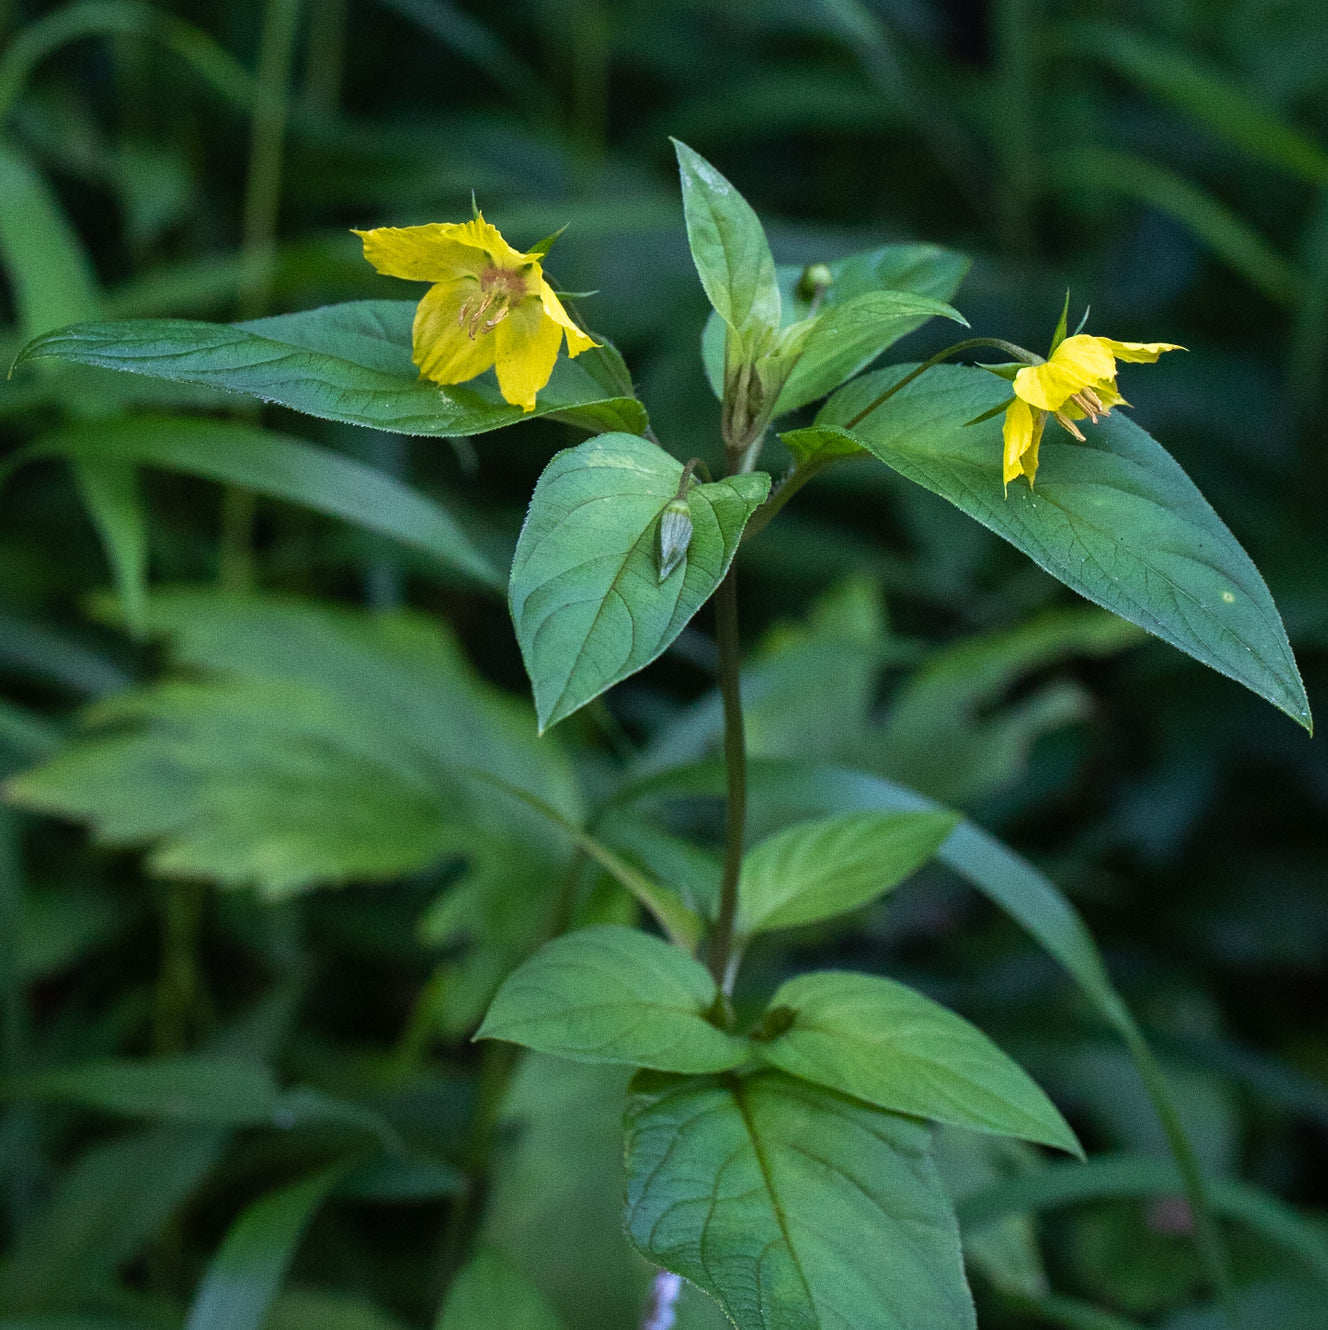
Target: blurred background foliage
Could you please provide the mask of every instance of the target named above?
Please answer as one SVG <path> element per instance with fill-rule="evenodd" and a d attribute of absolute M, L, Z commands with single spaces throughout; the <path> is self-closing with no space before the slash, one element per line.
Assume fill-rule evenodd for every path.
<path fill-rule="evenodd" d="M 719 722 L 707 615 L 653 668 L 538 742 L 503 600 L 402 532 L 399 512 L 376 523 L 320 490 L 320 453 L 216 460 L 183 433 L 142 468 L 61 448 L 58 428 L 195 411 L 285 432 L 437 501 L 494 566 L 506 566 L 534 477 L 576 433 L 547 421 L 457 444 L 375 435 L 124 375 L 18 374 L 0 393 L 0 759 L 14 803 L 0 810 L 0 1327 L 363 1327 L 424 1326 L 477 1227 L 579 1328 L 635 1325 L 644 1273 L 619 1236 L 619 1073 L 476 1050 L 465 1042 L 495 981 L 554 926 L 632 911 L 517 800 L 455 788 L 445 765 L 460 756 L 580 819 L 627 783 L 712 752 Z M 663 442 L 676 456 L 717 456 L 717 410 L 697 354 L 706 309 L 686 248 L 668 134 L 685 139 L 733 179 L 767 222 L 777 261 L 802 265 L 899 239 L 951 245 L 974 261 L 956 302 L 979 332 L 1042 346 L 1066 291 L 1105 336 L 1185 344 L 1138 382 L 1135 416 L 1171 449 L 1254 557 L 1279 602 L 1313 702 L 1328 696 L 1328 459 L 1319 416 L 1328 362 L 1328 19 L 1319 0 L 437 0 L 0 0 L 0 354 L 7 364 L 27 336 L 80 318 L 155 315 L 230 319 L 405 292 L 369 270 L 347 228 L 463 218 L 472 196 L 518 246 L 570 223 L 549 262 L 556 282 L 624 353 Z M 1248 693 L 1084 604 L 963 516 L 870 462 L 820 478 L 742 558 L 754 752 L 832 761 L 895 778 L 960 808 L 1042 865 L 1082 908 L 1165 1061 L 1203 1160 L 1232 1184 L 1220 1194 L 1249 1325 L 1322 1330 L 1328 1271 L 1328 750 Z M 1032 942 L 936 868 L 887 905 L 761 950 L 753 984 L 805 965 L 849 964 L 906 978 L 978 1021 L 1047 1085 L 1104 1165 L 966 1212 L 969 1256 L 984 1327 L 1219 1326 L 1173 1185 L 1111 1170 L 1113 1150 L 1160 1154 L 1162 1138 L 1127 1060 Z M 945 1140 L 947 1175 L 960 1198 L 1039 1168 L 1035 1152 Z M 709 858 L 603 814 L 603 834 L 642 860 L 705 878 Z M 924 328 L 902 350 L 920 359 L 949 337 Z M 703 808 L 683 828 L 700 840 L 715 824 Z M 715 1323 L 689 1296 L 684 1325 Z"/>

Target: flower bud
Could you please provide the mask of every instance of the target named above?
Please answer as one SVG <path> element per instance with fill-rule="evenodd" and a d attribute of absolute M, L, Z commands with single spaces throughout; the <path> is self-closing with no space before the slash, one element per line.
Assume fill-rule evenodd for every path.
<path fill-rule="evenodd" d="M 658 573 L 660 583 L 664 582 L 676 567 L 684 561 L 693 531 L 688 502 L 685 498 L 678 497 L 669 502 L 661 515 L 659 528 Z"/>
<path fill-rule="evenodd" d="M 797 285 L 797 296 L 809 301 L 815 299 L 818 294 L 828 289 L 834 283 L 834 277 L 830 268 L 824 263 L 809 264 L 804 270 Z"/>

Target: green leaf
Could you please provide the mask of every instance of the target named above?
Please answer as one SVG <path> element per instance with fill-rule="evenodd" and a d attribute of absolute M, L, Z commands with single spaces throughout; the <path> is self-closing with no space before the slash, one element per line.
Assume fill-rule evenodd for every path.
<path fill-rule="evenodd" d="M 643 1285 L 641 1262 L 623 1236 L 623 1106 L 632 1071 L 622 1065 L 581 1063 L 527 1051 L 519 1060 L 503 1103 L 499 1129 L 505 1148 L 495 1153 L 482 1233 L 483 1240 L 511 1260 L 553 1300 L 567 1324 L 581 1330 L 624 1330 L 640 1323 Z"/>
<path fill-rule="evenodd" d="M 611 924 L 571 932 L 549 943 L 503 982 L 476 1038 L 497 1038 L 579 1061 L 623 1063 L 666 1071 L 705 1073 L 737 1067 L 751 1055 L 747 1041 L 721 1031 L 704 1018 L 718 994 L 713 978 L 700 963 L 672 945 L 637 930 Z"/>
<path fill-rule="evenodd" d="M 276 1297 L 262 1330 L 408 1330 L 407 1323 L 389 1315 L 367 1297 L 324 1288 L 292 1287 L 288 1286 Z"/>
<path fill-rule="evenodd" d="M 238 324 L 215 324 L 191 320 L 155 319 L 74 325 L 36 338 L 21 351 L 15 365 L 50 357 L 240 393 L 318 417 L 405 434 L 452 437 L 489 431 L 521 420 L 551 415 L 588 430 L 641 430 L 646 424 L 644 409 L 634 399 L 610 395 L 575 361 L 561 357 L 533 412 L 505 403 L 487 375 L 464 385 L 445 387 L 420 379 L 410 356 L 414 301 L 359 301 Z"/>
<path fill-rule="evenodd" d="M 1315 185 L 1328 184 L 1328 155 L 1314 140 L 1287 122 L 1277 111 L 1248 92 L 1249 78 L 1234 70 L 1228 71 L 1204 61 L 1193 52 L 1137 29 L 1105 23 L 1070 24 L 1064 31 L 1063 42 L 1079 58 L 1101 62 L 1169 103 L 1191 122 L 1201 124 L 1255 160 L 1264 162 Z"/>
<path fill-rule="evenodd" d="M 1131 153 L 1090 146 L 1061 149 L 1047 155 L 1041 167 L 1052 187 L 1065 191 L 1118 194 L 1135 199 L 1176 220 L 1269 300 L 1284 305 L 1295 305 L 1304 280 L 1296 268 L 1246 220 L 1209 191 L 1162 165 Z"/>
<path fill-rule="evenodd" d="M 813 326 L 796 365 L 779 396 L 776 412 L 782 414 L 827 395 L 869 364 L 889 346 L 933 317 L 943 317 L 967 327 L 969 322 L 950 305 L 930 297 L 908 292 L 887 290 L 867 292 L 829 305 Z"/>
<path fill-rule="evenodd" d="M 117 459 L 85 456 L 73 459 L 73 468 L 80 495 L 96 528 L 111 565 L 122 606 L 127 629 L 134 637 L 143 637 L 147 625 L 148 531 L 137 473 L 133 465 Z M 103 423 L 83 427 L 96 433 L 107 426 Z"/>
<path fill-rule="evenodd" d="M 811 923 L 855 909 L 899 884 L 929 860 L 958 824 L 957 813 L 887 813 L 857 812 L 793 825 L 757 844 L 743 859 L 736 930 L 746 938 L 757 932 Z"/>
<path fill-rule="evenodd" d="M 89 821 L 108 844 L 149 847 L 153 871 L 257 888 L 274 899 L 320 883 L 386 880 L 464 852 L 473 867 L 502 873 L 503 888 L 528 903 L 532 884 L 555 882 L 570 851 L 566 834 L 522 799 L 534 796 L 574 826 L 581 813 L 575 780 L 559 744 L 538 741 L 529 707 L 480 680 L 442 624 L 410 613 L 375 616 L 308 603 L 182 591 L 152 598 L 152 629 L 170 640 L 175 668 L 189 675 L 106 699 L 86 714 L 91 728 L 48 762 L 10 780 L 6 791 L 27 806 Z M 538 929 L 539 910 L 523 911 Z"/>
<path fill-rule="evenodd" d="M 1000 1182 L 963 1199 L 958 1208 L 964 1224 L 982 1224 L 1005 1214 L 1036 1211 L 1109 1198 L 1175 1195 L 1185 1185 L 1179 1169 L 1172 1161 L 1151 1155 L 1122 1154 L 1096 1156 L 1085 1164 L 1059 1164 Z M 1328 1243 L 1319 1229 L 1278 1198 L 1238 1179 L 1216 1178 L 1208 1181 L 1213 1208 L 1227 1219 L 1242 1222 L 1296 1258 L 1324 1288 L 1328 1288 Z"/>
<path fill-rule="evenodd" d="M 171 1125 L 94 1146 L 64 1168 L 51 1195 L 10 1244 L 0 1264 L 0 1306 L 34 1307 L 67 1305 L 110 1281 L 122 1266 L 139 1255 L 203 1181 L 218 1159 L 226 1136 L 217 1128 Z"/>
<path fill-rule="evenodd" d="M 969 267 L 968 258 L 939 246 L 912 243 L 881 246 L 828 262 L 833 281 L 823 295 L 821 322 L 844 328 L 840 336 L 828 336 L 817 330 L 781 391 L 775 415 L 782 414 L 816 399 L 863 369 L 896 342 L 937 314 L 955 317 L 947 302 L 955 294 Z M 781 294 L 782 326 L 787 327 L 808 317 L 812 308 L 808 295 L 800 289 L 803 267 L 780 265 L 775 271 Z M 713 314 L 703 331 L 702 355 L 707 377 L 716 396 L 723 396 L 725 325 Z M 865 315 L 874 307 L 881 317 L 857 319 L 846 309 L 847 319 L 841 322 L 843 307 L 857 307 Z"/>
<path fill-rule="evenodd" d="M 268 1069 L 245 1060 L 196 1056 L 148 1062 L 108 1060 L 14 1076 L 0 1084 L 0 1093 L 7 1098 L 34 1098 L 75 1102 L 112 1113 L 230 1126 L 246 1126 L 271 1122 L 280 1102 L 280 1093 Z"/>
<path fill-rule="evenodd" d="M 450 1287 L 435 1325 L 435 1330 L 552 1330 L 560 1330 L 563 1324 L 540 1290 L 524 1275 L 500 1255 L 490 1249 L 481 1249 L 456 1276 Z"/>
<path fill-rule="evenodd" d="M 94 35 L 132 36 L 155 40 L 192 67 L 193 73 L 241 110 L 250 110 L 253 80 L 245 68 L 202 29 L 139 0 L 77 0 L 24 25 L 7 45 L 0 67 L 0 124 L 4 123 L 33 70 L 50 54 L 70 42 Z"/>
<path fill-rule="evenodd" d="M 684 561 L 663 581 L 659 580 L 656 547 L 659 517 L 678 491 L 683 469 L 667 452 L 633 434 L 606 434 L 556 455 L 539 479 L 513 559 L 510 593 L 513 620 L 533 690 L 541 731 L 657 658 L 716 589 L 732 561 L 747 520 L 768 494 L 770 478 L 761 472 L 693 486 L 687 494 L 693 533 Z"/>
<path fill-rule="evenodd" d="M 900 473 L 945 498 L 1015 545 L 1064 584 L 1250 688 L 1307 728 L 1312 724 L 1307 700 L 1279 615 L 1255 566 L 1172 457 L 1132 421 L 1116 414 L 1087 429 L 1087 443 L 1076 443 L 1049 426 L 1043 440 L 1036 490 L 1017 482 L 1002 492 L 1000 426 L 995 420 L 968 428 L 964 424 L 999 400 L 1005 386 L 980 369 L 944 365 L 931 370 L 860 421 L 851 436 Z M 850 385 L 830 400 L 814 428 L 839 429 L 904 373 L 894 367 Z"/>
<path fill-rule="evenodd" d="M 9 282 L 22 335 L 31 338 L 61 325 L 96 317 L 100 301 L 94 272 L 83 247 L 45 180 L 14 148 L 0 142 L 0 254 Z"/>
<path fill-rule="evenodd" d="M 1073 905 L 1051 880 L 977 825 L 964 820 L 941 846 L 937 857 L 1012 917 L 1072 976 L 1094 1008 L 1126 1044 L 1176 1158 L 1179 1177 L 1196 1217 L 1197 1240 L 1212 1278 L 1219 1287 L 1230 1287 L 1223 1245 L 1208 1201 L 1209 1191 L 1167 1081 L 1134 1018 L 1113 983 L 1092 936 Z M 934 802 L 878 776 L 822 763 L 761 760 L 748 765 L 748 786 L 751 811 L 773 806 L 786 819 L 792 810 L 810 812 L 851 809 L 871 810 L 936 811 Z M 713 762 L 666 772 L 620 794 L 621 800 L 632 803 L 661 798 L 723 796 L 725 776 L 722 764 Z"/>
<path fill-rule="evenodd" d="M 882 977 L 850 972 L 820 972 L 801 975 L 781 985 L 770 1001 L 771 1010 L 786 1008 L 793 1012 L 791 1027 L 771 1040 L 757 1043 L 759 1056 L 793 1076 L 820 1084 L 893 1111 L 981 1131 L 1050 1144 L 1080 1157 L 1084 1155 L 1071 1128 L 1037 1084 L 976 1027 L 907 986 Z"/>
<path fill-rule="evenodd" d="M 759 218 L 730 182 L 700 155 L 675 138 L 689 246 L 703 286 L 713 308 L 728 327 L 736 332 L 776 329 L 780 326 L 781 299 L 770 249 Z"/>
<path fill-rule="evenodd" d="M 739 1330 L 972 1330 L 977 1322 L 964 1278 L 957 1228 L 929 1151 L 929 1129 L 915 1120 L 887 1113 L 773 1071 L 738 1080 L 668 1081 L 638 1076 L 626 1116 L 628 1189 L 625 1223 L 628 1236 L 647 1258 L 686 1277 L 716 1298 Z"/>
<path fill-rule="evenodd" d="M 344 1160 L 297 1182 L 268 1193 L 246 1209 L 230 1229 L 197 1288 L 184 1330 L 261 1330 L 309 1222 L 350 1167 Z"/>
<path fill-rule="evenodd" d="M 72 457 L 81 468 L 112 467 L 135 463 L 162 467 L 243 487 L 347 520 L 422 551 L 492 588 L 502 587 L 502 578 L 448 513 L 430 499 L 380 471 L 326 449 L 277 432 L 232 422 L 153 417 L 71 426 L 39 438 L 21 457 L 56 455 Z"/>

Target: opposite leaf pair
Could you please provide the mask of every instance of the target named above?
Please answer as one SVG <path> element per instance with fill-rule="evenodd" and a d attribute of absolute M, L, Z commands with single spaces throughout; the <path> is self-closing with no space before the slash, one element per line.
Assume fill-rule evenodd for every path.
<path fill-rule="evenodd" d="M 895 1113 L 1043 1143 L 1081 1154 L 1075 1135 L 1039 1087 L 977 1028 L 908 987 L 882 977 L 835 971 L 799 975 L 775 991 L 762 1019 L 745 1036 L 723 1030 L 706 1019 L 719 994 L 712 977 L 698 961 L 658 938 L 620 926 L 602 925 L 567 934 L 548 944 L 503 983 L 477 1038 L 498 1038 L 576 1060 L 619 1063 L 692 1076 L 772 1068 Z"/>

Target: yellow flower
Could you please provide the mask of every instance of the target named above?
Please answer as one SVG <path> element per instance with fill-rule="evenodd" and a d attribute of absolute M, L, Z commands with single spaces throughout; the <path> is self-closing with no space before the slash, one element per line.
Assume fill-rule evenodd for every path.
<path fill-rule="evenodd" d="M 529 412 L 535 408 L 537 393 L 547 385 L 565 335 L 569 357 L 598 345 L 574 324 L 543 275 L 539 253 L 522 254 L 511 247 L 495 227 L 477 215 L 473 221 L 353 232 L 362 238 L 366 259 L 383 275 L 434 283 L 418 304 L 412 328 L 412 357 L 423 378 L 445 385 L 467 382 L 494 365 L 503 399 Z"/>
<path fill-rule="evenodd" d="M 1128 405 L 1116 390 L 1116 359 L 1131 362 L 1155 362 L 1163 352 L 1184 347 L 1163 343 L 1140 344 L 1081 334 L 1065 338 L 1045 363 L 1020 368 L 1013 381 L 1015 396 L 1005 414 L 1003 430 L 1004 446 L 1003 477 L 1006 488 L 1018 475 L 1026 475 L 1031 489 L 1038 465 L 1038 449 L 1048 414 L 1080 441 L 1085 437 L 1074 422 L 1086 417 L 1095 422 L 1117 405 Z"/>

